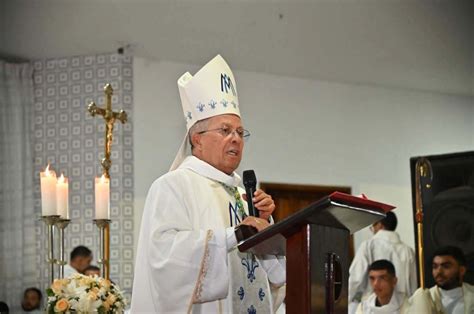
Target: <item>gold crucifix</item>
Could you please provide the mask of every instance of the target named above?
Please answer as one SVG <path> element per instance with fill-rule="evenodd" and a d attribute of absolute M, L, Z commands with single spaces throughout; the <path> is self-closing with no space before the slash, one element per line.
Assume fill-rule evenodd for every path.
<path fill-rule="evenodd" d="M 105 142 L 105 157 L 102 159 L 101 164 L 103 168 L 104 175 L 108 178 L 110 178 L 109 171 L 111 164 L 111 148 L 113 136 L 113 130 L 116 119 L 120 120 L 124 124 L 127 120 L 127 114 L 123 109 L 118 112 L 112 112 L 112 101 L 113 89 L 110 84 L 105 84 L 104 90 L 106 97 L 106 108 L 104 109 L 99 107 L 92 101 L 88 106 L 88 110 L 93 117 L 97 114 L 103 116 L 106 123 Z"/>

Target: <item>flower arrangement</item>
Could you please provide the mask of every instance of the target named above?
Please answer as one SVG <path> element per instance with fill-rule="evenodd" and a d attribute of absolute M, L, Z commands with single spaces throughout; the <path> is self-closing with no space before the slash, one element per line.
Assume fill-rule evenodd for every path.
<path fill-rule="evenodd" d="M 117 285 L 111 283 L 109 280 L 95 276 L 94 277 L 86 276 L 79 274 L 74 274 L 69 277 L 64 279 L 56 279 L 47 290 L 48 298 L 48 313 L 88 313 L 95 312 L 100 314 L 111 313 L 123 313 L 126 302 L 125 298 Z"/>

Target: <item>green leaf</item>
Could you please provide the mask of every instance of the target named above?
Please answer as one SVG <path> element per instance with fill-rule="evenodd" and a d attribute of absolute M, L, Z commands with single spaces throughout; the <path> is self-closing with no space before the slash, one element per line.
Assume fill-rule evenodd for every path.
<path fill-rule="evenodd" d="M 98 309 L 98 314 L 105 314 L 107 313 L 104 306 L 102 304 Z"/>

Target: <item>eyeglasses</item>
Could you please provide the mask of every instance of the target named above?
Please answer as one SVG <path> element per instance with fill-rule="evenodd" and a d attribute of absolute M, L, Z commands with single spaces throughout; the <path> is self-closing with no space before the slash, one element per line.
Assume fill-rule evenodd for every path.
<path fill-rule="evenodd" d="M 203 134 L 208 132 L 215 131 L 217 132 L 224 137 L 227 137 L 234 134 L 234 131 L 237 136 L 238 136 L 245 141 L 250 137 L 250 133 L 248 130 L 241 128 L 236 129 L 232 129 L 229 127 L 224 126 L 224 127 L 214 129 L 206 130 L 198 132 L 198 134 Z"/>

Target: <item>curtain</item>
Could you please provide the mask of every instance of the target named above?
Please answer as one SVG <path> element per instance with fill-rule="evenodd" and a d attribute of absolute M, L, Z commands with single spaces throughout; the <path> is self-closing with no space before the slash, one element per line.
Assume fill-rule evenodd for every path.
<path fill-rule="evenodd" d="M 33 85 L 32 74 L 33 70 L 30 64 L 13 64 L 0 61 L 0 204 L 0 301 L 6 302 L 10 308 L 10 312 L 20 312 L 20 305 L 24 288 L 38 285 L 39 278 L 36 267 L 36 234 L 35 225 L 39 215 L 34 212 L 33 169 L 34 163 L 33 159 L 31 138 L 33 103 Z"/>

